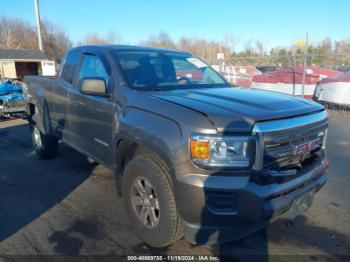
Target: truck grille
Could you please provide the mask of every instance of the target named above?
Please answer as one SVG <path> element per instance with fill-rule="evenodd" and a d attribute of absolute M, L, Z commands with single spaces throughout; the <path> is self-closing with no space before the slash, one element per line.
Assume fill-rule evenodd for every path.
<path fill-rule="evenodd" d="M 286 119 L 256 123 L 252 132 L 256 139 L 256 149 L 255 162 L 253 166 L 253 170 L 268 177 L 280 178 L 285 177 L 291 178 L 296 176 L 302 168 L 311 164 L 321 157 L 324 151 L 323 149 L 328 126 L 327 115 L 326 111 L 322 111 L 314 114 Z"/>
<path fill-rule="evenodd" d="M 304 128 L 297 128 L 293 130 L 287 130 L 268 133 L 264 134 L 264 145 L 263 168 L 265 171 L 266 169 L 279 171 L 297 167 L 304 163 L 307 164 L 316 159 L 319 155 L 319 153 L 322 149 L 326 134 L 327 122 L 324 122 Z"/>

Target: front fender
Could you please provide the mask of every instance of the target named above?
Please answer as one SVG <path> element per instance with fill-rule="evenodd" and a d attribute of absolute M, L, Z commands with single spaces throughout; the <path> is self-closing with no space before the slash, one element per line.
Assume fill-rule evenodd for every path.
<path fill-rule="evenodd" d="M 129 107 L 118 117 L 118 129 L 116 130 L 116 134 L 114 138 L 114 148 L 116 148 L 120 140 L 126 140 L 146 147 L 151 150 L 162 158 L 171 169 L 176 163 L 176 152 L 183 143 L 183 137 L 180 124 L 173 120 L 162 115 L 135 107 Z"/>

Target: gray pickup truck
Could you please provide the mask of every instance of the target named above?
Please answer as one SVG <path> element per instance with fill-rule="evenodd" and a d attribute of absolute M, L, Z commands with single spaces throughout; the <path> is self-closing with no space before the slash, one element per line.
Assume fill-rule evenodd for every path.
<path fill-rule="evenodd" d="M 223 77 L 204 62 L 188 53 L 170 50 L 128 46 L 84 46 L 71 49 L 66 55 L 58 77 L 45 77 L 31 76 L 25 77 L 26 111 L 31 129 L 34 147 L 39 156 L 46 159 L 54 157 L 61 141 L 109 168 L 115 174 L 118 191 L 123 197 L 126 213 L 133 228 L 139 237 L 152 247 L 162 247 L 170 244 L 184 236 L 189 242 L 198 244 L 223 242 L 241 238 L 260 229 L 280 217 L 291 219 L 303 213 L 310 205 L 315 194 L 326 182 L 328 164 L 325 153 L 325 143 L 328 125 L 328 118 L 324 107 L 312 101 L 272 92 L 244 89 L 230 86 Z"/>

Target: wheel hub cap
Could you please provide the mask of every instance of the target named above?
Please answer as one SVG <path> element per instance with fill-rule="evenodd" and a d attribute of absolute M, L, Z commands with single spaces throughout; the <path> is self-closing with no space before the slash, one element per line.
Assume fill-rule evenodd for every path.
<path fill-rule="evenodd" d="M 159 222 L 160 213 L 159 206 L 159 202 L 155 191 L 153 186 L 148 179 L 143 177 L 139 177 L 133 182 L 132 186 L 131 199 L 132 206 L 138 218 L 142 223 L 144 225 L 149 228 L 153 228 L 157 226 Z"/>
<path fill-rule="evenodd" d="M 37 148 L 40 148 L 42 144 L 41 141 L 40 131 L 39 131 L 37 127 L 34 127 L 33 131 L 34 135 L 34 141 Z"/>

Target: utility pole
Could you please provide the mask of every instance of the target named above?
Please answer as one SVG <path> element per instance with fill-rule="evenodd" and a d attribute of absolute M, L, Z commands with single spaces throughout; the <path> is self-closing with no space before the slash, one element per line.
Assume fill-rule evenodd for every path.
<path fill-rule="evenodd" d="M 219 63 L 219 72 L 222 73 L 224 72 L 224 53 L 222 51 L 222 43 L 221 39 L 219 43 L 220 45 L 220 49 L 218 54 L 217 55 L 217 59 Z"/>
<path fill-rule="evenodd" d="M 304 97 L 305 89 L 306 72 L 307 60 L 308 44 L 308 31 L 306 34 L 305 44 L 304 53 L 303 73 L 302 82 L 302 97 Z"/>
<path fill-rule="evenodd" d="M 43 47 L 42 40 L 41 31 L 40 18 L 39 7 L 38 0 L 34 0 L 35 13 L 36 19 L 37 28 L 38 40 L 39 49 L 42 51 L 43 51 Z"/>

